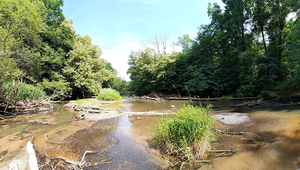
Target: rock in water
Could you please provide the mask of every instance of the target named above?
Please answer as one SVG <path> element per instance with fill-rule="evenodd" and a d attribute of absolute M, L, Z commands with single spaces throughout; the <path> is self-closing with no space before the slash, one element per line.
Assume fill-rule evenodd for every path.
<path fill-rule="evenodd" d="M 222 113 L 212 113 L 211 116 L 215 117 L 218 121 L 224 124 L 229 125 L 239 125 L 244 123 L 251 122 L 250 118 L 249 118 L 248 114 L 244 113 L 225 112 L 220 112 Z"/>

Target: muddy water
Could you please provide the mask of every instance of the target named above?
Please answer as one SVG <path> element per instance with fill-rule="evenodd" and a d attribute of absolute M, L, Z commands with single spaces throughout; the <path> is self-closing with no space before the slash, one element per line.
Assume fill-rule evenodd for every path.
<path fill-rule="evenodd" d="M 244 132 L 244 135 L 222 135 L 216 145 L 217 149 L 223 149 L 236 150 L 237 152 L 233 154 L 232 153 L 224 154 L 214 154 L 212 163 L 204 166 L 201 169 L 245 169 L 289 169 L 298 170 L 300 166 L 300 111 L 299 107 L 275 107 L 273 108 L 245 109 L 240 111 L 248 113 L 252 122 L 247 123 L 237 126 L 227 126 L 217 122 L 216 127 L 227 132 Z"/>
<path fill-rule="evenodd" d="M 74 121 L 74 113 L 58 104 L 55 108 L 57 112 L 45 115 L 32 115 L 22 116 L 15 119 L 0 122 L 0 158 L 4 156 L 0 164 L 9 160 L 24 150 L 27 139 L 33 140 L 34 147 L 41 161 L 42 169 L 48 169 L 55 166 L 59 168 L 67 167 L 58 158 L 74 162 L 80 162 L 85 152 L 88 151 L 83 160 L 90 166 L 85 169 L 160 169 L 164 167 L 165 163 L 158 151 L 149 147 L 147 142 L 151 137 L 155 130 L 156 116 L 126 116 L 94 122 L 85 120 Z M 234 110 L 230 107 L 231 110 L 248 113 L 252 121 L 238 126 L 229 126 L 216 122 L 214 127 L 229 132 L 244 132 L 244 135 L 221 135 L 219 141 L 213 146 L 217 149 L 229 149 L 236 150 L 236 153 L 212 154 L 211 158 L 211 163 L 202 165 L 199 169 L 300 169 L 300 109 L 296 107 L 281 107 Z M 139 111 L 167 112 L 171 110 L 170 106 L 173 105 L 177 107 L 183 104 L 191 104 L 191 102 L 185 101 L 170 101 L 158 102 L 133 99 L 115 103 L 105 102 L 100 105 L 110 108 L 115 108 L 125 111 Z M 210 104 L 214 105 L 215 111 L 228 110 L 227 106 L 232 106 L 242 102 L 236 102 L 224 101 L 222 102 L 200 102 L 203 106 Z M 43 125 L 38 122 L 46 122 L 50 125 Z M 195 104 L 199 104 L 199 102 L 192 102 Z"/>

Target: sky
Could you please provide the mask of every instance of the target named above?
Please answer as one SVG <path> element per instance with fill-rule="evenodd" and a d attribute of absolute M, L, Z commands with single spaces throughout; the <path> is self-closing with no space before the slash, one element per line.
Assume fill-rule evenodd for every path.
<path fill-rule="evenodd" d="M 74 27 L 78 35 L 82 36 L 87 34 L 91 36 L 93 44 L 97 45 L 102 49 L 102 54 L 100 57 L 111 63 L 114 68 L 118 71 L 118 76 L 128 81 L 130 80 L 129 75 L 125 72 L 129 69 L 128 60 L 131 51 L 136 51 L 143 48 L 141 43 L 147 42 L 150 36 L 156 34 L 160 35 L 165 33 L 170 35 L 168 42 L 167 51 L 172 51 L 171 42 L 178 42 L 178 37 L 184 34 L 189 34 L 190 38 L 196 38 L 199 26 L 203 24 L 207 24 L 211 21 L 207 14 L 208 3 L 217 3 L 222 6 L 222 0 L 83 0 L 64 0 L 64 5 L 62 9 L 65 16 L 68 19 L 72 18 Z M 179 46 L 175 49 L 180 51 Z"/>

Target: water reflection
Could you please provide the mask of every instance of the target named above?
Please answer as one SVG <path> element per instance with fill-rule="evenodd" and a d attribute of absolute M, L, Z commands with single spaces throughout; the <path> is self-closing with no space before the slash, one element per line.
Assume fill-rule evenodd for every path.
<path fill-rule="evenodd" d="M 117 145 L 106 151 L 106 155 L 108 155 L 111 159 L 111 163 L 106 163 L 102 165 L 94 166 L 86 169 L 161 169 L 157 162 L 158 162 L 158 158 L 153 155 L 149 148 L 135 140 L 143 140 L 141 137 L 134 136 L 134 132 L 132 132 L 134 124 L 129 120 L 132 118 L 125 116 L 118 118 L 114 118 L 114 120 L 118 121 L 119 125 L 115 131 L 111 134 L 120 141 Z M 144 120 L 140 120 L 144 126 L 147 120 L 143 119 Z M 148 139 L 151 136 L 147 136 Z M 89 156 L 93 157 L 92 155 Z"/>

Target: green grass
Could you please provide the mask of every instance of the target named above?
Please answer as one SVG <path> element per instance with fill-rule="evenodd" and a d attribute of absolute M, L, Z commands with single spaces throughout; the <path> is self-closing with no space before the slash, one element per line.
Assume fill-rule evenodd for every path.
<path fill-rule="evenodd" d="M 46 97 L 46 93 L 38 88 L 38 87 L 28 84 L 24 83 L 18 88 L 18 91 L 15 89 L 11 91 L 10 95 L 14 94 L 16 92 L 18 93 L 14 96 L 13 100 L 18 101 L 23 101 L 27 99 L 32 100 L 38 100 L 43 99 Z M 4 82 L 2 86 L 2 94 L 6 94 L 9 90 L 12 86 L 13 88 L 13 83 L 11 82 Z"/>
<path fill-rule="evenodd" d="M 74 102 L 75 103 L 80 105 L 88 102 L 91 102 L 91 100 L 89 99 L 79 99 Z"/>
<path fill-rule="evenodd" d="M 210 108 L 203 108 L 190 105 L 185 105 L 177 110 L 177 114 L 170 114 L 166 116 L 162 116 L 158 121 L 157 128 L 155 135 L 152 139 L 152 144 L 155 146 L 159 146 L 165 154 L 174 158 L 172 162 L 187 162 L 191 163 L 194 159 L 201 159 L 205 157 L 205 153 L 210 147 L 210 142 L 215 140 L 216 136 L 211 129 L 213 121 L 209 116 Z"/>
<path fill-rule="evenodd" d="M 119 93 L 117 91 L 110 89 L 102 89 L 98 95 L 97 98 L 99 100 L 112 101 L 123 100 Z"/>

